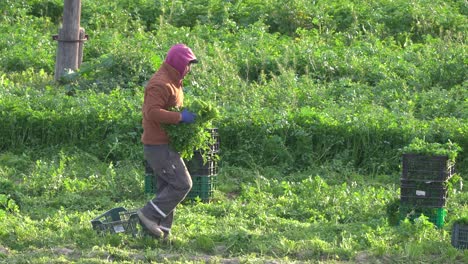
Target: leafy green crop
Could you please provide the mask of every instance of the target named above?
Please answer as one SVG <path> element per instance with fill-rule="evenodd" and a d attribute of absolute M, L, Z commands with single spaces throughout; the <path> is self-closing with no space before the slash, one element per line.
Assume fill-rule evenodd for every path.
<path fill-rule="evenodd" d="M 219 116 L 219 112 L 212 103 L 196 99 L 188 100 L 187 109 L 196 114 L 195 122 L 190 124 L 165 125 L 165 128 L 170 138 L 170 144 L 176 151 L 180 153 L 181 157 L 185 159 L 192 159 L 195 150 L 199 150 L 203 153 L 210 149 L 210 145 L 214 143 L 209 131 L 212 127 L 212 122 Z"/>
<path fill-rule="evenodd" d="M 458 144 L 450 141 L 444 144 L 438 143 L 430 143 L 424 140 L 425 139 L 415 138 L 409 145 L 403 148 L 403 153 L 410 153 L 427 155 L 446 156 L 452 161 L 454 162 L 458 154 L 462 149 Z"/>

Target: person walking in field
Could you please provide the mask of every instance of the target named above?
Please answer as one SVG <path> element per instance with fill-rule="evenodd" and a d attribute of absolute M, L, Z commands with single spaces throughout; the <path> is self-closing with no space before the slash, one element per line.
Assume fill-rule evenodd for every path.
<path fill-rule="evenodd" d="M 193 123 L 197 115 L 185 109 L 181 112 L 169 111 L 174 107 L 182 107 L 184 96 L 182 84 L 183 79 L 190 72 L 192 63 L 197 63 L 197 59 L 191 49 L 183 44 L 176 44 L 170 48 L 164 62 L 158 70 L 151 78 L 145 88 L 142 110 L 143 120 L 142 119 L 143 131 L 141 140 L 144 145 L 144 157 L 153 170 L 157 179 L 156 196 L 140 209 L 137 212 L 141 222 L 154 236 L 166 239 L 170 234 L 176 207 L 186 196 L 192 188 L 192 182 L 191 177 L 179 153 L 175 152 L 169 145 L 169 137 L 162 125 L 167 124 Z"/>

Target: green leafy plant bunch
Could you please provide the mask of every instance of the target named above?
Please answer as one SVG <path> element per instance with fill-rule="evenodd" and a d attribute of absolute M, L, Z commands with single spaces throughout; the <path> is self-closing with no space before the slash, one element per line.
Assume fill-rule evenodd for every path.
<path fill-rule="evenodd" d="M 197 115 L 194 123 L 186 124 L 186 123 L 174 125 L 172 124 L 163 126 L 170 137 L 170 145 L 175 151 L 179 152 L 182 158 L 189 160 L 192 158 L 195 150 L 202 151 L 200 152 L 205 153 L 210 149 L 210 145 L 214 143 L 209 130 L 213 128 L 213 123 L 219 116 L 219 112 L 215 107 L 213 103 L 196 98 L 187 98 L 185 107 Z M 182 109 L 174 108 L 170 110 L 178 111 Z"/>
<path fill-rule="evenodd" d="M 447 156 L 454 163 L 456 158 L 458 154 L 463 149 L 456 143 L 449 141 L 443 144 L 435 142 L 431 143 L 419 138 L 414 138 L 409 145 L 403 148 L 403 153 L 409 153 L 426 155 L 439 156 Z"/>

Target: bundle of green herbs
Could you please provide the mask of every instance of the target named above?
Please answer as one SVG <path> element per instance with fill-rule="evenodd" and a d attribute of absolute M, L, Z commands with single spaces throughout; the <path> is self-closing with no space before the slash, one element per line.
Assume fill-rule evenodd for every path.
<path fill-rule="evenodd" d="M 214 140 L 209 131 L 209 130 L 213 128 L 213 123 L 219 116 L 219 112 L 212 103 L 196 98 L 187 98 L 185 108 L 196 114 L 195 122 L 190 124 L 186 123 L 174 125 L 165 125 L 165 129 L 169 136 L 171 147 L 180 154 L 183 159 L 190 160 L 193 156 L 195 151 L 200 151 L 207 154 Z M 183 109 L 172 109 L 178 111 Z"/>

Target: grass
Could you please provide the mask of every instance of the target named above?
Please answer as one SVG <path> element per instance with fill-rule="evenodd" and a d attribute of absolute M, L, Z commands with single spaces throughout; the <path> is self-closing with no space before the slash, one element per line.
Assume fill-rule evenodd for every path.
<path fill-rule="evenodd" d="M 178 207 L 173 233 L 175 237 L 169 245 L 147 237 L 133 237 L 127 234 L 119 234 L 100 236 L 92 229 L 90 221 L 111 208 L 122 206 L 128 209 L 140 208 L 150 197 L 143 192 L 144 170 L 142 164 L 129 161 L 114 165 L 100 161 L 85 152 L 61 149 L 54 152 L 50 150 L 38 160 L 36 155 L 27 153 L 19 154 L 9 153 L 1 155 L 0 177 L 16 183 L 10 193 L 16 193 L 18 207 L 11 206 L 0 211 L 1 225 L 0 238 L 1 260 L 10 263 L 103 263 L 111 261 L 118 263 L 165 263 L 226 263 L 230 261 L 246 263 L 293 262 L 353 263 L 358 262 L 405 263 L 409 262 L 462 263 L 467 260 L 467 253 L 453 248 L 450 244 L 450 223 L 467 208 L 463 201 L 468 195 L 466 191 L 453 193 L 447 206 L 449 212 L 446 225 L 440 229 L 422 218 L 414 223 L 405 221 L 395 226 L 390 223 L 387 208 L 399 194 L 398 175 L 384 175 L 371 179 L 350 170 L 334 171 L 329 167 L 283 175 L 271 169 L 260 170 L 229 167 L 222 168 L 218 177 L 219 185 L 210 203 L 187 201 Z M 41 186 L 47 186 L 41 193 L 32 193 Z"/>

